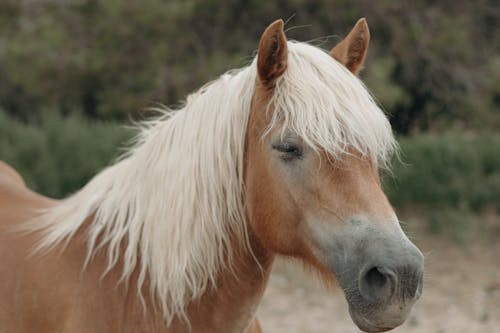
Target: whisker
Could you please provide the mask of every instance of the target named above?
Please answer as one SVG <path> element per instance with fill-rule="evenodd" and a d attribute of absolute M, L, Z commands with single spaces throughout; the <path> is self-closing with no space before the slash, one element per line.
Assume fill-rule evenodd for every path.
<path fill-rule="evenodd" d="M 293 13 L 285 20 L 284 25 L 285 26 L 294 18 L 296 17 L 296 12 Z M 286 29 L 285 32 L 287 31 Z"/>
<path fill-rule="evenodd" d="M 306 24 L 308 25 L 303 25 L 293 26 L 285 30 L 285 34 L 286 33 L 293 30 L 299 29 L 312 27 L 312 25 L 310 24 Z"/>

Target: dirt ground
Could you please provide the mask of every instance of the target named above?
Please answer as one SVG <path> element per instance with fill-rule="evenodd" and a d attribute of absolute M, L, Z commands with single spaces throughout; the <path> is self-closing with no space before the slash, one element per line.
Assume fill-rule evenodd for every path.
<path fill-rule="evenodd" d="M 480 232 L 464 243 L 458 244 L 442 236 L 431 235 L 427 232 L 414 230 L 409 233 L 414 241 L 426 255 L 426 267 L 424 291 L 422 297 L 415 306 L 405 324 L 390 332 L 399 333 L 476 333 L 500 333 L 500 217 L 495 217 L 489 223 L 495 227 Z M 294 333 L 298 332 L 317 333 L 333 332 L 338 333 L 360 332 L 351 321 L 347 309 L 347 305 L 341 290 L 327 290 L 298 264 L 278 260 L 263 301 L 259 309 L 259 317 L 265 333 L 282 332 Z"/>

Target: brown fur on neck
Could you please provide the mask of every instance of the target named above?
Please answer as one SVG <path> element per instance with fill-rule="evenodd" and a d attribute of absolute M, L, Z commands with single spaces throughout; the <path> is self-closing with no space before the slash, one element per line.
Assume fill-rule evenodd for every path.
<path fill-rule="evenodd" d="M 142 287 L 145 304 L 145 309 L 137 292 L 137 273 L 133 274 L 127 282 L 119 283 L 122 267 L 120 262 L 107 274 L 102 277 L 107 261 L 105 249 L 101 250 L 84 270 L 83 265 L 87 252 L 85 226 L 75 234 L 63 252 L 61 245 L 45 255 L 29 255 L 39 236 L 35 234 L 24 235 L 10 231 L 12 226 L 25 221 L 42 208 L 47 208 L 58 203 L 35 193 L 11 177 L 13 173 L 0 172 L 0 254 L 2 283 L 0 287 L 0 312 L 1 332 L 83 332 L 166 332 L 171 333 L 190 332 L 261 332 L 255 317 L 255 311 L 264 291 L 274 257 L 263 250 L 252 234 L 250 239 L 258 264 L 252 255 L 240 256 L 234 262 L 233 271 L 219 272 L 216 289 L 208 290 L 198 299 L 190 302 L 187 313 L 190 326 L 179 318 L 167 329 L 158 306 L 150 296 L 147 281 Z"/>

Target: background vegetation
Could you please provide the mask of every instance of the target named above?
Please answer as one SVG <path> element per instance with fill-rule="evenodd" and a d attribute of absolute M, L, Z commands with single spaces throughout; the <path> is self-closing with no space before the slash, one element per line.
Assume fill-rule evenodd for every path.
<path fill-rule="evenodd" d="M 123 147 L 132 134 L 122 126 L 129 118 L 143 117 L 143 109 L 157 102 L 169 105 L 178 103 L 191 91 L 229 69 L 243 66 L 251 60 L 263 29 L 275 18 L 289 18 L 287 36 L 292 39 L 305 40 L 329 49 L 346 34 L 359 17 L 366 17 L 371 28 L 372 40 L 366 65 L 362 77 L 388 113 L 402 146 L 404 164 L 396 163 L 393 178 L 388 177 L 385 182 L 391 200 L 398 207 L 419 206 L 438 213 L 453 209 L 456 222 L 466 214 L 500 209 L 500 7 L 497 0 L 455 1 L 408 0 L 398 1 L 342 0 L 246 0 L 153 0 L 135 1 L 113 0 L 1 0 L 0 5 L 0 159 L 13 164 L 36 190 L 58 198 L 77 189 L 101 168 L 118 155 L 118 147 Z"/>
<path fill-rule="evenodd" d="M 11 115 L 28 121 L 45 109 L 65 114 L 80 112 L 89 117 L 122 120 L 154 102 L 160 101 L 168 105 L 179 102 L 187 93 L 230 68 L 239 67 L 249 62 L 264 28 L 275 18 L 290 18 L 287 26 L 289 38 L 305 40 L 330 48 L 346 34 L 359 17 L 367 17 L 372 33 L 372 41 L 364 78 L 389 113 L 395 129 L 401 134 L 453 125 L 470 128 L 487 126 L 497 129 L 500 125 L 500 6 L 498 0 L 455 1 L 410 0 L 396 1 L 346 0 L 292 0 L 288 1 L 238 0 L 148 0 L 140 1 L 106 0 L 2 0 L 0 7 L 0 106 Z"/>

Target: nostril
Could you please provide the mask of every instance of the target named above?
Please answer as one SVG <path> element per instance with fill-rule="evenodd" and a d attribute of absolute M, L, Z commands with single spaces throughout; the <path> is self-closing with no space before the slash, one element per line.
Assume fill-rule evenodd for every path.
<path fill-rule="evenodd" d="M 374 288 L 382 288 L 387 282 L 387 277 L 383 274 L 381 273 L 377 267 L 374 267 L 367 272 L 365 276 L 366 281 L 368 285 Z"/>
<path fill-rule="evenodd" d="M 385 268 L 381 267 L 374 267 L 367 270 L 361 277 L 359 284 L 359 288 L 362 296 L 370 301 L 377 302 L 384 301 L 391 297 L 394 291 L 396 280 L 395 274 L 391 271 Z"/>

